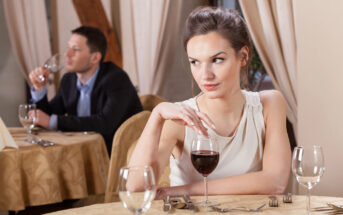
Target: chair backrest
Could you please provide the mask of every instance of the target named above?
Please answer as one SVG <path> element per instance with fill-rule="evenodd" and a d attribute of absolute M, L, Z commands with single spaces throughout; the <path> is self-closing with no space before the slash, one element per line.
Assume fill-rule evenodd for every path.
<path fill-rule="evenodd" d="M 146 95 L 140 96 L 140 100 L 142 104 L 143 108 L 143 110 L 147 110 L 152 111 L 155 106 L 162 102 L 165 102 L 166 100 L 156 95 L 148 94 Z"/>
<path fill-rule="evenodd" d="M 132 153 L 141 134 L 148 120 L 151 113 L 150 111 L 143 111 L 132 116 L 128 119 L 119 127 L 114 136 L 112 148 L 112 152 L 110 160 L 110 164 L 105 193 L 105 202 L 119 201 L 118 193 L 117 188 L 118 188 L 119 176 L 120 169 L 128 164 Z M 169 172 L 170 174 L 169 163 L 160 180 L 159 186 L 161 185 L 165 186 L 169 186 Z"/>

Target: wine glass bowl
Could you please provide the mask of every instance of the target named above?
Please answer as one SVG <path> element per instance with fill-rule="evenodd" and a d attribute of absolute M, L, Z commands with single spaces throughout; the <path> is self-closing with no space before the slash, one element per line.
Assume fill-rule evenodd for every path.
<path fill-rule="evenodd" d="M 324 173 L 325 169 L 324 161 L 324 157 L 322 149 L 320 146 L 313 146 L 309 149 L 305 151 L 304 147 L 300 146 L 294 148 L 292 159 L 292 171 L 295 176 L 298 183 L 307 189 L 307 211 L 309 214 L 311 209 L 310 202 L 310 190 L 316 185 L 320 182 L 320 180 Z"/>
<path fill-rule="evenodd" d="M 46 69 L 53 73 L 56 73 L 60 71 L 64 68 L 65 64 L 65 57 L 61 54 L 58 53 L 52 56 L 48 59 L 46 61 L 43 66 Z M 41 82 L 44 82 L 45 80 L 45 78 L 43 74 L 42 74 L 38 76 Z"/>
<path fill-rule="evenodd" d="M 36 105 L 34 104 L 20 104 L 18 110 L 18 114 L 19 120 L 22 125 L 26 130 L 28 135 L 28 138 L 23 141 L 26 141 L 31 143 L 35 143 L 34 139 L 31 135 L 32 131 L 31 130 L 34 126 L 34 122 L 35 124 L 37 114 L 36 113 Z"/>
<path fill-rule="evenodd" d="M 132 167 L 125 167 L 121 168 L 120 172 L 119 187 L 119 196 L 125 208 L 126 208 L 135 214 L 140 214 L 146 212 L 150 208 L 152 200 L 155 198 L 156 192 L 156 187 L 155 178 L 153 170 L 150 166 L 134 166 Z"/>
<path fill-rule="evenodd" d="M 219 147 L 217 143 L 213 141 L 209 138 L 205 138 L 204 136 L 197 136 L 197 137 L 193 139 L 191 153 L 191 160 L 194 167 L 204 178 L 205 190 L 205 201 L 196 204 L 200 206 L 205 206 L 205 207 L 217 205 L 217 203 L 208 201 L 207 176 L 214 171 L 214 170 L 217 166 L 219 161 Z"/>

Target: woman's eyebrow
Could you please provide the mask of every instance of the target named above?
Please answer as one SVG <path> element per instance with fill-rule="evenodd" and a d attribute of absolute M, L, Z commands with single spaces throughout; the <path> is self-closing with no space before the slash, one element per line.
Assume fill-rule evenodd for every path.
<path fill-rule="evenodd" d="M 226 56 L 227 53 L 223 51 L 221 51 L 211 56 L 210 58 L 213 58 L 221 54 L 225 54 Z M 197 60 L 197 59 L 190 56 L 187 57 L 192 60 Z"/>
<path fill-rule="evenodd" d="M 225 54 L 226 56 L 227 53 L 223 51 L 221 51 L 217 53 L 210 57 L 211 58 L 218 56 L 216 55 Z"/>

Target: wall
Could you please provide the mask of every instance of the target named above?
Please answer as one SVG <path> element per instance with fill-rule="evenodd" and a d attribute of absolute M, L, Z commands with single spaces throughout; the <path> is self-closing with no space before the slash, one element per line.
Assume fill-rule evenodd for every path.
<path fill-rule="evenodd" d="M 295 10 L 295 18 L 298 58 L 298 77 L 298 90 L 297 94 L 298 108 L 298 144 L 306 146 L 315 145 L 319 145 L 323 146 L 325 156 L 326 170 L 321 182 L 313 189 L 313 194 L 320 195 L 343 196 L 343 170 L 342 166 L 343 160 L 343 113 L 342 109 L 343 105 L 343 92 L 342 88 L 343 74 L 342 54 L 343 46 L 343 23 L 342 21 L 343 1 L 339 0 L 321 1 L 323 0 L 309 0 L 305 1 L 293 1 Z"/>
<path fill-rule="evenodd" d="M 1 49 L 0 54 L 0 116 L 3 120 L 7 126 L 20 126 L 18 118 L 18 107 L 20 103 L 25 103 L 25 82 L 18 65 L 13 54 L 9 39 L 8 34 L 6 23 L 3 10 L 3 1 L 0 1 L 0 45 Z"/>

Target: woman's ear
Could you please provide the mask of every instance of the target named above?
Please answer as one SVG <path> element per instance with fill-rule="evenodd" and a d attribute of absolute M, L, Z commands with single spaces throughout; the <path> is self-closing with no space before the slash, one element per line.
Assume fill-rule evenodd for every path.
<path fill-rule="evenodd" d="M 246 46 L 245 46 L 241 48 L 239 58 L 240 56 L 241 67 L 242 67 L 246 66 L 249 60 L 249 48 Z"/>

